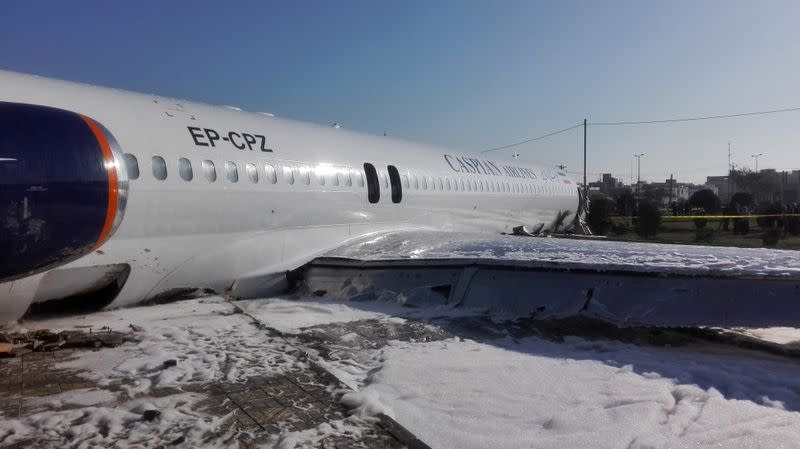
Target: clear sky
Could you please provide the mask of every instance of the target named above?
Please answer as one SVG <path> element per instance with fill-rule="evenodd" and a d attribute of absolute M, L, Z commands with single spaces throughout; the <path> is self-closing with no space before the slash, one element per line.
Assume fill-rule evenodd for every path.
<path fill-rule="evenodd" d="M 590 122 L 660 119 L 800 107 L 800 1 L 518 1 L 291 1 L 79 1 L 5 0 L 0 15 L 0 68 L 273 113 L 281 116 L 327 124 L 336 122 L 355 130 L 395 136 L 475 152 L 561 129 L 588 118 Z M 706 175 L 726 173 L 729 140 L 735 165 L 754 167 L 753 153 L 762 153 L 759 168 L 800 169 L 800 111 L 756 117 L 662 125 L 589 128 L 589 179 L 608 171 L 629 180 L 635 153 L 642 153 L 642 178 L 658 181 L 673 173 L 680 181 L 701 181 Z M 493 154 L 500 159 L 518 151 L 522 160 L 567 165 L 570 172 L 582 171 L 582 130 L 578 129 Z"/>

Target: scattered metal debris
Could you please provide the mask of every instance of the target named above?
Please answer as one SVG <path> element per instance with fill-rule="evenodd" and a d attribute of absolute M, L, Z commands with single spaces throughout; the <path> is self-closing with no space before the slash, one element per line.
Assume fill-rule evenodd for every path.
<path fill-rule="evenodd" d="M 133 333 L 124 333 L 112 330 L 105 326 L 94 332 L 90 327 L 88 331 L 78 330 L 67 330 L 56 333 L 49 330 L 38 330 L 27 332 L 20 332 L 10 333 L 0 332 L 0 357 L 13 357 L 30 352 L 43 352 L 69 348 L 88 348 L 115 347 L 129 341 L 137 341 Z"/>

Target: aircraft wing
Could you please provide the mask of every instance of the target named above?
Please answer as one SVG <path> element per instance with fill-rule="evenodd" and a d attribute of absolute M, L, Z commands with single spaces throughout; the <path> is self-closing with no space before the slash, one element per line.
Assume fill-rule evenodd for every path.
<path fill-rule="evenodd" d="M 800 326 L 800 259 L 795 251 L 621 242 L 612 241 L 423 231 L 405 231 L 375 235 L 348 243 L 316 259 L 305 268 L 304 283 L 308 290 L 347 300 L 379 297 L 413 306 L 447 306 L 480 308 L 514 317 L 553 319 L 582 315 L 609 321 L 622 326 Z"/>

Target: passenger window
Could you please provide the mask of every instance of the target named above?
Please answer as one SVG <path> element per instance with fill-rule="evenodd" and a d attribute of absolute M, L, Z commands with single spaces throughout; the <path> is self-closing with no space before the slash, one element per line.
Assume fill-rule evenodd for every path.
<path fill-rule="evenodd" d="M 131 154 L 125 153 L 123 156 L 125 163 L 128 176 L 129 180 L 133 180 L 138 179 L 140 173 L 139 172 L 138 160 L 135 156 Z"/>
<path fill-rule="evenodd" d="M 167 177 L 167 167 L 164 159 L 160 156 L 152 156 L 152 168 L 153 176 L 158 180 L 165 180 Z"/>
<path fill-rule="evenodd" d="M 187 158 L 180 158 L 178 162 L 179 170 L 180 177 L 185 181 L 191 181 L 193 178 L 193 173 L 191 163 Z"/>
<path fill-rule="evenodd" d="M 408 189 L 409 187 L 409 180 L 408 176 L 404 174 L 405 175 L 401 175 L 402 187 Z"/>
<path fill-rule="evenodd" d="M 415 190 L 419 190 L 420 187 L 419 182 L 417 175 L 413 175 L 413 186 Z"/>
<path fill-rule="evenodd" d="M 294 184 L 294 169 L 290 167 L 284 165 L 283 170 L 283 174 L 285 181 L 286 179 L 287 184 L 291 185 Z"/>
<path fill-rule="evenodd" d="M 256 165 L 252 163 L 247 163 L 246 166 L 246 171 L 249 179 L 251 183 L 258 183 L 258 173 Z"/>
<path fill-rule="evenodd" d="M 309 185 L 310 183 L 310 170 L 306 167 L 301 167 L 299 172 L 301 181 L 304 185 Z"/>
<path fill-rule="evenodd" d="M 380 178 L 382 182 L 384 190 L 389 188 L 389 183 L 387 177 L 385 173 L 381 172 L 379 175 Z"/>
<path fill-rule="evenodd" d="M 400 203 L 402 199 L 402 190 L 399 172 L 394 165 L 389 165 L 387 168 L 391 184 L 392 200 L 393 203 Z"/>
<path fill-rule="evenodd" d="M 321 186 L 325 186 L 326 182 L 325 175 L 322 170 L 323 169 L 319 169 L 315 171 L 315 176 L 318 180 L 318 181 Z"/>
<path fill-rule="evenodd" d="M 201 166 L 202 164 L 202 170 L 205 177 L 209 182 L 215 182 L 217 177 L 216 171 L 214 162 L 210 160 L 203 160 Z"/>
<path fill-rule="evenodd" d="M 339 184 L 338 173 L 334 172 L 332 172 L 330 176 L 331 176 L 331 184 L 334 186 L 338 186 Z"/>
<path fill-rule="evenodd" d="M 427 177 L 423 176 L 420 176 L 421 180 L 421 187 L 423 190 L 427 190 L 428 188 L 428 186 Z"/>
<path fill-rule="evenodd" d="M 232 183 L 238 182 L 238 169 L 236 163 L 231 161 L 226 161 L 226 168 L 227 180 Z"/>
<path fill-rule="evenodd" d="M 343 175 L 345 178 L 345 182 L 346 186 L 352 186 L 352 177 L 350 172 L 348 170 L 348 172 L 343 174 Z"/>
<path fill-rule="evenodd" d="M 369 202 L 374 204 L 378 202 L 380 198 L 380 187 L 378 177 L 376 170 L 372 164 L 368 163 L 364 163 L 364 170 L 366 174 L 367 179 L 368 197 Z"/>
<path fill-rule="evenodd" d="M 358 186 L 359 187 L 363 188 L 365 184 L 364 177 L 363 173 L 359 171 L 356 171 L 356 178 Z"/>
<path fill-rule="evenodd" d="M 469 192 L 473 191 L 472 190 L 472 186 L 469 180 L 468 179 L 465 183 L 466 189 Z"/>
<path fill-rule="evenodd" d="M 270 184 L 275 184 L 277 181 L 277 176 L 276 172 L 275 167 L 269 164 L 265 164 L 265 175 Z"/>

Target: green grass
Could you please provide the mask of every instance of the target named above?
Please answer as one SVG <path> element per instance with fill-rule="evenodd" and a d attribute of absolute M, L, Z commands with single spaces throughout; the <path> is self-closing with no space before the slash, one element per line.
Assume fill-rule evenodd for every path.
<path fill-rule="evenodd" d="M 630 217 L 612 217 L 611 221 L 618 225 L 625 224 L 629 230 L 621 235 L 615 234 L 612 230 L 607 233 L 608 239 L 626 241 L 640 241 L 661 243 L 724 246 L 748 248 L 759 248 L 764 247 L 762 240 L 764 231 L 759 228 L 755 219 L 750 219 L 750 233 L 746 235 L 734 235 L 732 231 L 733 227 L 732 220 L 729 226 L 729 231 L 724 231 L 720 226 L 720 220 L 708 220 L 705 228 L 713 231 L 713 238 L 711 242 L 697 242 L 696 237 L 696 228 L 693 220 L 664 220 L 657 235 L 652 238 L 643 238 L 636 234 Z M 769 248 L 796 250 L 800 250 L 800 236 L 794 236 L 787 234 L 782 236 L 777 245 Z"/>

